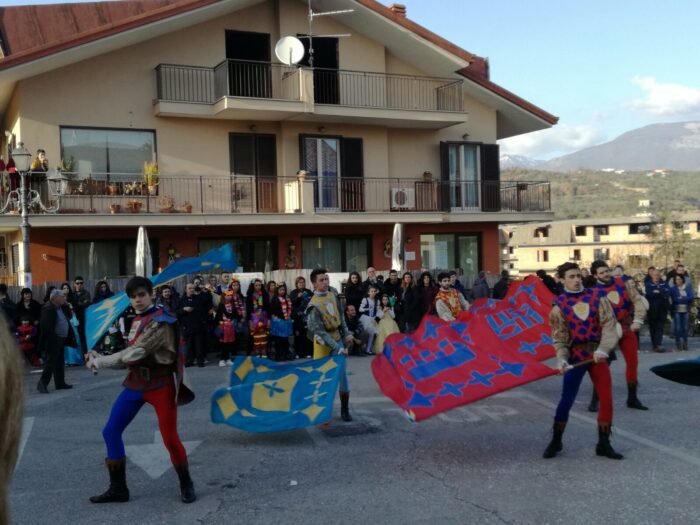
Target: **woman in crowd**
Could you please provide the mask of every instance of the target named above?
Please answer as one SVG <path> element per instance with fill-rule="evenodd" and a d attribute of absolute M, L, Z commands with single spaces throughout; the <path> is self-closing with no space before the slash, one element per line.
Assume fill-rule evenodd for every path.
<path fill-rule="evenodd" d="M 269 300 L 268 292 L 264 288 L 263 281 L 257 277 L 250 283 L 246 299 L 246 308 L 249 321 L 249 332 L 252 338 L 252 349 L 255 355 L 259 357 L 266 357 L 270 323 Z"/>
<path fill-rule="evenodd" d="M 351 303 L 358 311 L 365 294 L 364 293 L 363 285 L 360 274 L 353 270 L 349 275 L 345 290 L 346 305 Z"/>
<path fill-rule="evenodd" d="M 236 355 L 240 353 L 245 354 L 249 354 L 248 339 L 248 326 L 247 321 L 246 298 L 242 295 L 241 290 L 240 281 L 236 278 L 232 278 L 229 286 L 232 294 L 231 300 L 237 315 L 234 322 L 235 330 L 235 342 L 234 347 Z"/>
<path fill-rule="evenodd" d="M 16 304 L 16 316 L 18 321 L 27 316 L 30 320 L 30 324 L 38 327 L 41 314 L 41 304 L 37 301 L 33 299 L 33 294 L 31 288 L 22 288 L 20 295 L 20 299 Z"/>
<path fill-rule="evenodd" d="M 422 307 L 417 288 L 414 283 L 413 275 L 409 272 L 405 272 L 402 276 L 398 310 L 398 323 L 402 332 L 409 333 L 413 332 L 417 327 L 420 322 L 422 315 Z"/>
<path fill-rule="evenodd" d="M 222 295 L 222 299 L 217 308 L 214 321 L 215 327 L 214 332 L 218 339 L 220 354 L 219 367 L 229 366 L 232 364 L 231 358 L 235 353 L 235 329 L 236 321 L 241 322 L 240 314 L 233 301 L 233 291 L 225 289 Z"/>
<path fill-rule="evenodd" d="M 309 301 L 313 295 L 312 291 L 306 288 L 306 281 L 304 277 L 298 276 L 295 280 L 295 287 L 289 295 L 292 304 L 293 326 L 294 332 L 294 352 L 298 358 L 310 358 L 313 351 L 313 345 L 307 336 L 305 311 Z"/>
<path fill-rule="evenodd" d="M 276 296 L 277 285 L 278 286 L 276 282 L 272 280 L 271 280 L 269 281 L 268 281 L 265 287 L 267 291 L 268 295 L 268 299 L 271 303 L 272 299 Z"/>
<path fill-rule="evenodd" d="M 395 320 L 395 313 L 390 301 L 390 298 L 388 294 L 383 294 L 381 298 L 380 308 L 382 312 L 382 318 L 378 324 L 378 334 L 375 341 L 373 350 L 375 354 L 382 353 L 385 339 L 391 334 L 399 332 L 399 328 Z"/>
<path fill-rule="evenodd" d="M 93 297 L 93 304 L 97 304 L 106 299 L 113 296 L 114 294 L 111 290 L 106 280 L 101 280 L 96 283 L 95 290 Z"/>
<path fill-rule="evenodd" d="M 364 329 L 368 335 L 368 340 L 365 352 L 368 355 L 373 355 L 373 345 L 379 331 L 378 322 L 382 319 L 384 314 L 378 296 L 378 288 L 372 284 L 367 288 L 367 296 L 363 299 L 359 310 L 361 314 L 360 321 Z"/>
<path fill-rule="evenodd" d="M 289 337 L 293 335 L 292 302 L 287 295 L 286 283 L 280 283 L 277 288 L 275 297 L 272 298 L 270 305 L 270 311 L 272 319 L 271 326 L 271 333 L 274 346 L 274 355 L 276 361 L 285 361 L 293 358 L 289 350 Z"/>
<path fill-rule="evenodd" d="M 439 289 L 430 272 L 424 271 L 420 276 L 417 286 L 420 308 L 421 312 L 418 324 L 425 315 L 429 315 L 433 312 L 435 299 Z"/>
<path fill-rule="evenodd" d="M 688 350 L 688 314 L 690 306 L 694 299 L 692 286 L 688 286 L 683 275 L 676 274 L 674 278 L 674 286 L 670 288 L 674 317 L 674 325 L 677 350 Z"/>

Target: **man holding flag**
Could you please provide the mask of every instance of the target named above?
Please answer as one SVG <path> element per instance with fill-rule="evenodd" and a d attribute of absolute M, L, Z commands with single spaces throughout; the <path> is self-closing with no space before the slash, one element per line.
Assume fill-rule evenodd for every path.
<path fill-rule="evenodd" d="M 623 459 L 622 455 L 614 451 L 609 442 L 613 414 L 611 377 L 607 360 L 618 339 L 615 316 L 611 306 L 603 293 L 597 289 L 583 288 L 580 269 L 575 263 L 565 263 L 556 270 L 564 285 L 564 291 L 555 299 L 550 315 L 550 322 L 553 340 L 560 366 L 560 374 L 564 375 L 561 398 L 555 413 L 552 439 L 543 454 L 543 458 L 553 458 L 563 449 L 562 438 L 569 414 L 584 375 L 589 372 L 600 401 L 600 409 L 598 415 L 598 429 L 599 439 L 595 454 L 612 459 Z"/>

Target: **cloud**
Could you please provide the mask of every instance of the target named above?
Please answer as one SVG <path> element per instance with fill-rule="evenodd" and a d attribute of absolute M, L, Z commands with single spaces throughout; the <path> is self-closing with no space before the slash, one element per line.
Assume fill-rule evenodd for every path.
<path fill-rule="evenodd" d="M 679 84 L 661 83 L 652 77 L 634 77 L 631 81 L 644 92 L 644 96 L 625 104 L 630 109 L 642 112 L 657 117 L 678 117 L 695 118 L 700 112 L 700 89 Z"/>
<path fill-rule="evenodd" d="M 573 126 L 559 124 L 552 128 L 510 138 L 499 141 L 501 148 L 501 154 L 523 155 L 531 158 L 547 160 L 554 157 L 592 146 L 604 141 L 606 138 L 600 126 L 588 124 Z"/>

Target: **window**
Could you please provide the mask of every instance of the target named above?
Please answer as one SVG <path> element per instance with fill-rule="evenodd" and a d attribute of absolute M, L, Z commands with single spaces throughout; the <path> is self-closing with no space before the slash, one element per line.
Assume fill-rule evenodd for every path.
<path fill-rule="evenodd" d="M 609 235 L 609 228 L 606 224 L 605 226 L 595 226 L 594 229 L 594 234 L 597 235 Z"/>
<path fill-rule="evenodd" d="M 537 250 L 537 262 L 548 262 L 549 260 L 549 255 L 548 250 Z"/>
<path fill-rule="evenodd" d="M 605 248 L 601 249 L 594 249 L 594 253 L 593 254 L 594 260 L 600 260 L 607 261 L 611 258 L 610 257 L 609 249 Z"/>
<path fill-rule="evenodd" d="M 575 229 L 575 236 L 586 236 L 587 234 L 587 226 L 577 226 Z"/>
<path fill-rule="evenodd" d="M 630 224 L 629 227 L 629 234 L 651 234 L 651 224 Z"/>
<path fill-rule="evenodd" d="M 238 264 L 236 271 L 251 272 L 268 272 L 278 268 L 277 253 L 278 242 L 276 237 L 263 237 L 259 238 L 227 238 L 199 239 L 198 248 L 200 253 L 204 253 L 212 249 L 218 248 L 226 244 L 231 244 Z"/>
<path fill-rule="evenodd" d="M 276 177 L 276 136 L 264 134 L 249 134 L 229 133 L 230 168 L 233 175 L 245 175 L 261 177 Z"/>
<path fill-rule="evenodd" d="M 479 270 L 481 265 L 480 256 L 480 239 L 479 235 L 457 234 L 422 234 L 420 238 L 420 243 L 422 262 L 422 267 L 432 269 L 454 269 L 461 268 L 464 274 L 475 275 Z"/>
<path fill-rule="evenodd" d="M 302 237 L 302 256 L 304 268 L 326 268 L 329 272 L 362 271 L 370 265 L 370 255 L 371 238 L 366 236 L 348 237 L 320 236 L 316 237 Z"/>
<path fill-rule="evenodd" d="M 581 261 L 581 250 L 579 249 L 574 249 L 573 252 L 573 260 L 576 261 Z"/>
<path fill-rule="evenodd" d="M 448 212 L 451 208 L 465 209 L 472 209 L 481 207 L 481 211 L 501 211 L 501 196 L 499 154 L 499 145 L 470 142 L 440 142 L 441 171 L 440 208 Z"/>
<path fill-rule="evenodd" d="M 136 240 L 110 240 L 108 241 L 67 241 L 66 250 L 68 279 L 78 274 L 88 279 L 100 279 L 105 277 L 113 277 L 131 275 L 135 274 L 135 262 Z M 159 245 L 157 239 L 149 239 L 153 265 L 153 273 L 157 272 L 159 256 Z"/>
<path fill-rule="evenodd" d="M 534 236 L 535 238 L 542 237 L 548 237 L 548 233 L 549 229 L 548 227 L 543 227 L 539 228 L 534 229 Z"/>
<path fill-rule="evenodd" d="M 514 247 L 509 247 L 509 254 L 512 254 L 510 255 L 514 254 Z"/>
<path fill-rule="evenodd" d="M 70 127 L 60 127 L 61 157 L 67 161 L 73 161 L 73 170 L 83 175 L 107 173 L 118 174 L 143 174 L 144 163 L 156 161 L 156 147 L 155 132 L 148 130 L 130 130 Z"/>

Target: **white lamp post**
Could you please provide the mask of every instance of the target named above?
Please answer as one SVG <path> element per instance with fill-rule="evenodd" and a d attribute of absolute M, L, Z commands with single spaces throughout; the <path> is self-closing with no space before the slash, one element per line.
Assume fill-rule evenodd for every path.
<path fill-rule="evenodd" d="M 28 215 L 29 213 L 29 186 L 28 177 L 32 156 L 21 141 L 12 152 L 12 156 L 17 170 L 20 174 L 20 183 L 21 185 L 20 192 L 21 227 L 23 251 L 23 258 L 22 279 L 24 287 L 31 287 L 30 246 L 30 227 Z"/>

